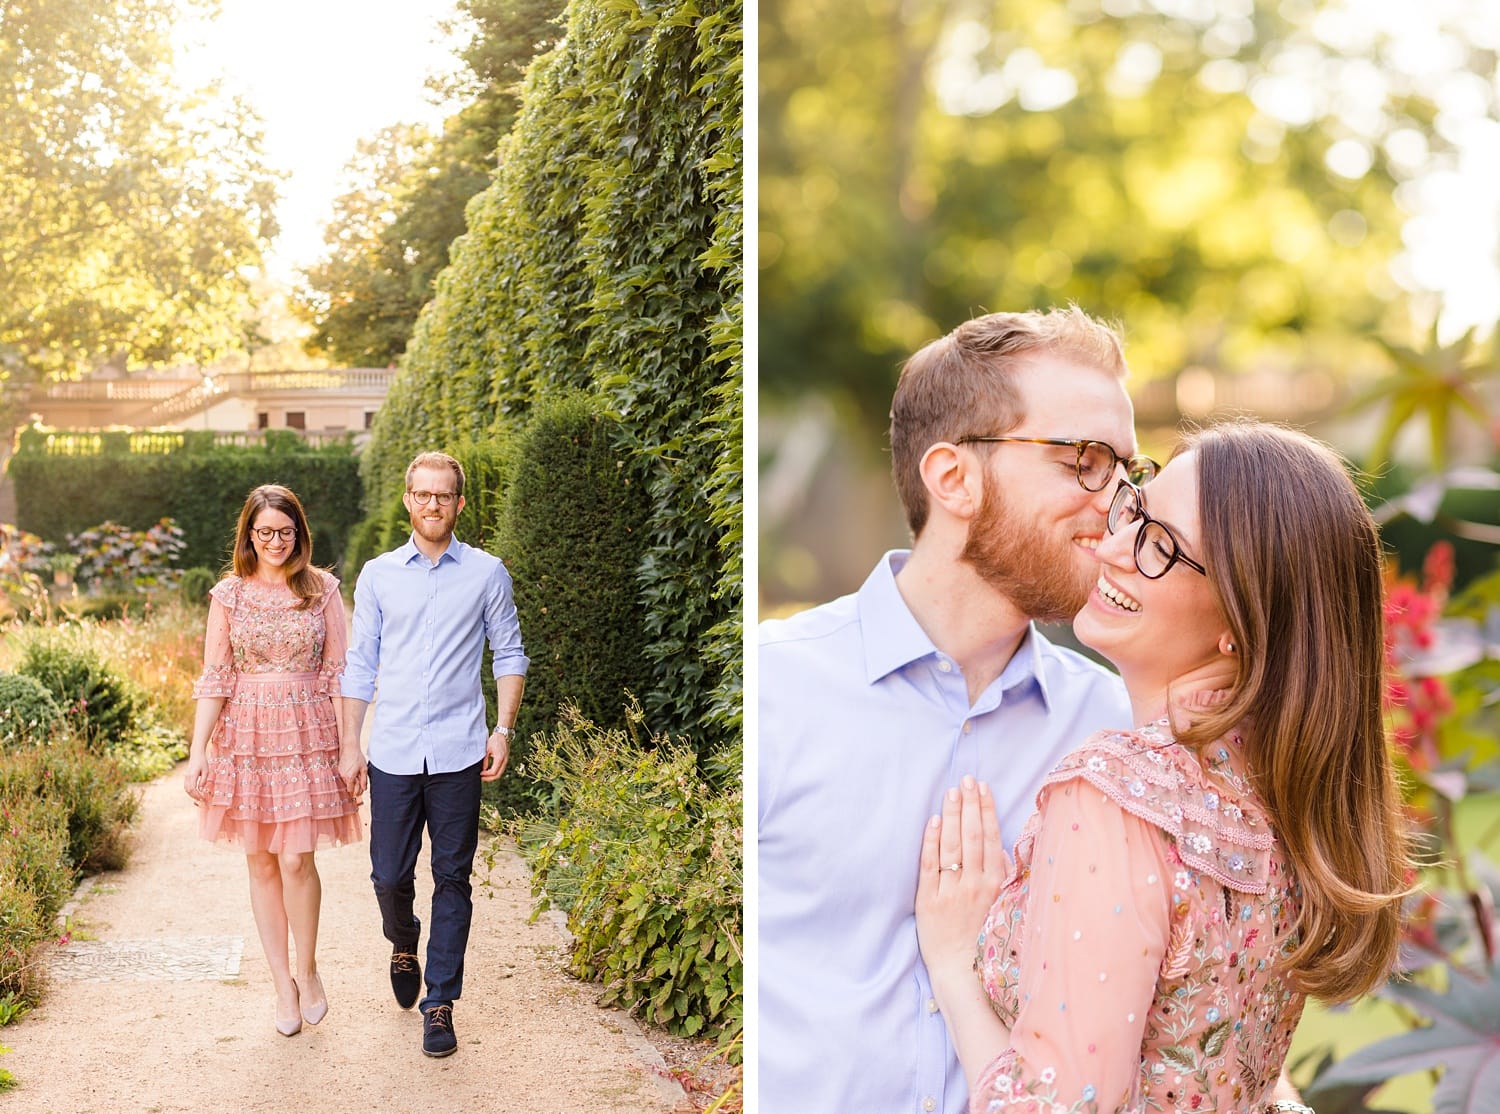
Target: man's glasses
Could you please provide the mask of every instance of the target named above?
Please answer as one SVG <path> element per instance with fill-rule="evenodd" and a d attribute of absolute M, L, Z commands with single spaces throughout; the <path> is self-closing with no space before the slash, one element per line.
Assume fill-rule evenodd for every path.
<path fill-rule="evenodd" d="M 298 534 L 295 526 L 282 528 L 257 527 L 252 531 L 257 539 L 264 543 L 269 543 L 275 538 L 279 538 L 285 542 L 292 542 Z"/>
<path fill-rule="evenodd" d="M 458 497 L 456 492 L 410 491 L 409 493 L 418 505 L 427 506 L 435 499 L 438 506 L 446 508 L 452 505 Z"/>
<path fill-rule="evenodd" d="M 1111 502 L 1107 518 L 1108 531 L 1113 534 L 1137 522 L 1141 523 L 1134 545 L 1134 559 L 1140 574 L 1151 579 L 1162 578 L 1179 560 L 1202 575 L 1207 576 L 1205 567 L 1186 556 L 1175 536 L 1167 526 L 1150 516 L 1145 510 L 1143 492 L 1130 481 L 1122 479 Z"/>
<path fill-rule="evenodd" d="M 1104 489 L 1114 475 L 1116 467 L 1123 463 L 1130 482 L 1140 485 L 1155 477 L 1161 468 L 1155 461 L 1144 455 L 1121 458 L 1110 445 L 1101 441 L 1089 440 L 1008 436 L 966 436 L 958 439 L 957 443 L 1023 443 L 1076 448 L 1075 470 L 1078 482 L 1087 491 L 1096 492 Z"/>

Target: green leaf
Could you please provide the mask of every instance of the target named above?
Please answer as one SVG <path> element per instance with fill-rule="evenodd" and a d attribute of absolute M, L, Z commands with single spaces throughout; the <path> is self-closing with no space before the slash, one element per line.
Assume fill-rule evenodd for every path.
<path fill-rule="evenodd" d="M 1199 1048 L 1208 1059 L 1216 1057 L 1223 1051 L 1231 1030 L 1231 1024 L 1229 1020 L 1225 1019 L 1211 1026 L 1202 1036 L 1199 1041 Z"/>
<path fill-rule="evenodd" d="M 1159 1056 L 1179 1071 L 1190 1072 L 1197 1070 L 1197 1059 L 1192 1049 L 1188 1047 L 1179 1045 L 1170 1045 L 1159 1049 Z"/>
<path fill-rule="evenodd" d="M 1410 1072 L 1440 1067 L 1445 1069 L 1433 1096 L 1435 1114 L 1478 1114 L 1489 1109 L 1494 1096 L 1500 1093 L 1500 977 L 1500 963 L 1481 980 L 1450 967 L 1448 991 L 1439 993 L 1414 983 L 1389 983 L 1380 995 L 1398 1002 L 1432 1022 L 1428 1025 L 1360 1049 L 1317 1077 L 1315 1086 L 1326 1087 L 1380 1082 Z"/>

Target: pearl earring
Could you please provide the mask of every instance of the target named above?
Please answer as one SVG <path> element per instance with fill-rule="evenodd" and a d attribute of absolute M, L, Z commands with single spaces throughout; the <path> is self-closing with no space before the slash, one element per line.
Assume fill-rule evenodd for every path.
<path fill-rule="evenodd" d="M 1236 651 L 1236 646 L 1232 641 L 1227 643 L 1227 654 L 1234 654 Z"/>

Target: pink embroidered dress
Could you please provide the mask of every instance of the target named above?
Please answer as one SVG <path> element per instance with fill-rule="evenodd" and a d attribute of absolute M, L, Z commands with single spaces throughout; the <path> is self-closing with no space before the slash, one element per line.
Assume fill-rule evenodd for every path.
<path fill-rule="evenodd" d="M 1048 775 L 1016 848 L 1016 867 L 982 928 L 976 967 L 998 1016 L 1011 1028 L 1011 1047 L 983 1070 L 970 1105 L 974 1112 L 1253 1111 L 1269 1102 L 1305 1000 L 1283 981 L 1279 959 L 1293 944 L 1300 894 L 1243 767 L 1237 736 L 1209 744 L 1200 752 L 1175 742 L 1166 719 L 1134 731 L 1098 733 Z"/>
<path fill-rule="evenodd" d="M 205 670 L 193 690 L 194 697 L 226 697 L 208 747 L 205 802 L 200 818 L 200 835 L 207 840 L 239 844 L 247 852 L 305 852 L 361 839 L 358 807 L 339 776 L 339 735 L 332 700 L 338 697 L 338 677 L 344 670 L 347 641 L 345 614 L 336 579 L 325 572 L 323 596 L 303 611 L 289 587 L 229 575 L 210 591 L 212 601 L 205 643 Z"/>

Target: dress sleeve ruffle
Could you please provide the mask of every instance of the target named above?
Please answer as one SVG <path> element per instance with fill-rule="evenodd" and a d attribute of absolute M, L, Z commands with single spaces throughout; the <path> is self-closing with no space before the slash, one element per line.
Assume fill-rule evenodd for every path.
<path fill-rule="evenodd" d="M 1225 787 L 1208 787 L 1199 759 L 1156 724 L 1135 730 L 1100 732 L 1062 761 L 1044 781 L 1044 787 L 1080 779 L 1093 785 L 1125 811 L 1155 825 L 1174 838 L 1183 861 L 1232 890 L 1264 895 L 1270 884 L 1273 837 L 1262 808 L 1249 792 L 1238 796 Z"/>
<path fill-rule="evenodd" d="M 227 610 L 232 611 L 236 609 L 240 598 L 242 583 L 241 579 L 235 575 L 230 575 L 219 580 L 210 590 L 209 594 L 211 599 L 219 601 Z"/>
<path fill-rule="evenodd" d="M 204 642 L 204 668 L 192 691 L 192 698 L 226 698 L 233 695 L 236 676 L 234 657 L 230 636 L 229 616 L 238 600 L 239 578 L 230 577 L 222 580 L 210 590 L 210 608 Z"/>
<path fill-rule="evenodd" d="M 324 593 L 317 606 L 324 618 L 325 628 L 323 651 L 317 682 L 317 692 L 335 698 L 340 695 L 340 678 L 346 667 L 348 644 L 348 634 L 345 610 L 337 578 L 324 572 Z"/>
<path fill-rule="evenodd" d="M 341 598 L 339 591 L 340 581 L 328 571 L 319 569 L 323 583 L 322 594 L 318 601 L 313 605 L 314 609 L 321 612 L 326 610 L 331 600 Z"/>

